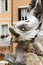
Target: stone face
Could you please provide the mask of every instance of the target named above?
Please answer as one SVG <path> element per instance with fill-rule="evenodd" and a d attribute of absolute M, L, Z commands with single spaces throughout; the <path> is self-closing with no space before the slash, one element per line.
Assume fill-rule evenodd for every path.
<path fill-rule="evenodd" d="M 29 44 L 27 50 L 28 48 L 28 52 L 36 53 L 37 54 L 41 54 L 43 50 L 42 48 L 42 50 L 38 47 L 41 47 L 36 44 L 33 44 L 31 43 Z"/>
<path fill-rule="evenodd" d="M 31 43 L 29 44 L 27 50 L 28 48 L 28 52 L 32 52 L 38 54 L 42 54 L 43 52 L 43 47 L 40 42 L 39 42 L 37 38 L 35 38 L 34 43 Z"/>
<path fill-rule="evenodd" d="M 36 54 L 32 53 L 28 53 L 26 54 L 25 55 L 25 64 L 28 65 L 42 65 L 42 64 L 39 58 Z"/>
<path fill-rule="evenodd" d="M 30 52 L 35 53 L 35 49 L 32 43 L 29 44 L 27 50 L 28 48 L 28 52 Z"/>

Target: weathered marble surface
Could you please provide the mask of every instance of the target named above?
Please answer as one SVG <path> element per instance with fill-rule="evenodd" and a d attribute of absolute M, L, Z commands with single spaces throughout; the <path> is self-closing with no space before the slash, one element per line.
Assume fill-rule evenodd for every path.
<path fill-rule="evenodd" d="M 42 63 L 37 55 L 33 53 L 29 53 L 25 54 L 25 64 L 28 65 L 42 65 Z"/>
<path fill-rule="evenodd" d="M 16 52 L 15 57 L 17 58 L 14 58 L 14 62 L 13 63 L 15 62 L 16 64 L 20 63 L 20 64 L 33 65 L 31 64 L 36 65 L 42 65 L 42 64 L 39 58 L 36 54 L 40 54 L 43 53 L 43 48 L 41 44 L 43 44 L 43 35 L 42 37 L 43 33 L 41 31 L 41 26 L 42 22 L 40 21 L 41 11 L 41 7 L 40 9 L 41 5 L 41 1 L 37 0 L 36 1 L 36 3 L 35 1 L 34 7 L 31 8 L 30 12 L 28 12 L 28 14 L 27 21 L 21 21 L 17 23 L 14 27 L 10 27 L 9 29 L 13 37 L 14 37 L 16 38 L 11 41 L 15 40 L 13 41 L 18 43 L 18 44 L 16 48 Z M 30 52 L 31 52 L 31 53 L 30 54 Z"/>

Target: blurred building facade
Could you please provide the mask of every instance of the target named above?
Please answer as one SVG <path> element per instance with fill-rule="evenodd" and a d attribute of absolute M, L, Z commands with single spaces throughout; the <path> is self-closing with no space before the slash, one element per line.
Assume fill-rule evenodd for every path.
<path fill-rule="evenodd" d="M 9 34 L 8 28 L 10 28 L 8 27 L 12 25 L 10 24 L 17 22 L 19 20 L 26 20 L 27 18 L 27 11 L 26 7 L 30 2 L 32 0 L 0 0 L 0 35 L 5 34 L 3 35 Z"/>
<path fill-rule="evenodd" d="M 26 9 L 27 5 L 32 1 L 30 0 L 0 0 L 0 37 L 2 35 L 6 35 L 10 34 L 9 29 L 10 26 L 21 20 L 27 20 L 27 7 Z M 0 45 L 0 54 L 2 50 L 4 53 L 8 53 L 6 52 L 10 53 L 9 49 L 10 51 L 10 46 L 6 46 L 8 47 Z M 17 46 L 13 44 L 13 48 L 13 52 L 15 52 L 15 49 L 14 48 Z M 1 43 L 1 42 L 0 41 L 0 43 Z M 5 51 L 4 52 L 4 50 L 5 50 Z"/>

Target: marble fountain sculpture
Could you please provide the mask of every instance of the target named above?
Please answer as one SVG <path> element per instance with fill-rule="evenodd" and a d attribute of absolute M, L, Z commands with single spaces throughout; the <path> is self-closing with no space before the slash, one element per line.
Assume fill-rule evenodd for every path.
<path fill-rule="evenodd" d="M 41 32 L 40 32 L 41 31 L 40 28 L 41 28 L 42 23 L 40 19 L 41 18 L 41 8 L 43 8 L 41 7 L 41 1 L 40 0 L 36 0 L 35 4 L 33 4 L 35 6 L 32 8 L 32 6 L 30 5 L 27 7 L 28 13 L 27 13 L 27 20 L 26 21 L 21 21 L 17 23 L 14 27 L 11 27 L 9 29 L 12 35 L 13 38 L 12 41 L 18 43 L 17 47 L 16 48 L 15 58 L 13 57 L 14 55 L 12 56 L 12 55 L 6 55 L 5 59 L 16 65 L 19 65 L 20 64 L 20 65 L 42 65 L 42 63 L 41 60 L 40 60 L 38 55 L 42 55 L 43 54 L 43 48 L 41 44 L 41 41 L 40 41 L 41 39 L 39 40 L 40 36 L 39 36 Z M 14 59 L 14 61 L 12 61 Z M 31 3 L 30 3 L 31 4 Z M 15 38 L 14 38 L 15 37 Z M 12 57 L 11 57 L 12 56 Z M 10 65 L 11 65 L 11 64 Z"/>

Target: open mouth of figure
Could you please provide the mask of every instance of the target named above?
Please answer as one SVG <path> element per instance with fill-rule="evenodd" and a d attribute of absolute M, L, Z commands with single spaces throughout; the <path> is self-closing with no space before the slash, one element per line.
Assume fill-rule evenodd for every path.
<path fill-rule="evenodd" d="M 20 29 L 18 32 L 18 29 L 11 27 L 10 26 L 9 30 L 13 37 L 13 40 L 11 41 L 16 42 L 20 42 L 20 38 L 23 38 L 19 36 L 23 33 L 22 32 Z M 23 28 L 23 30 L 24 30 L 24 29 Z"/>
<path fill-rule="evenodd" d="M 16 31 L 13 31 L 15 30 L 11 27 L 10 26 L 9 30 L 12 35 L 16 37 L 19 37 L 19 34 L 16 33 Z"/>

